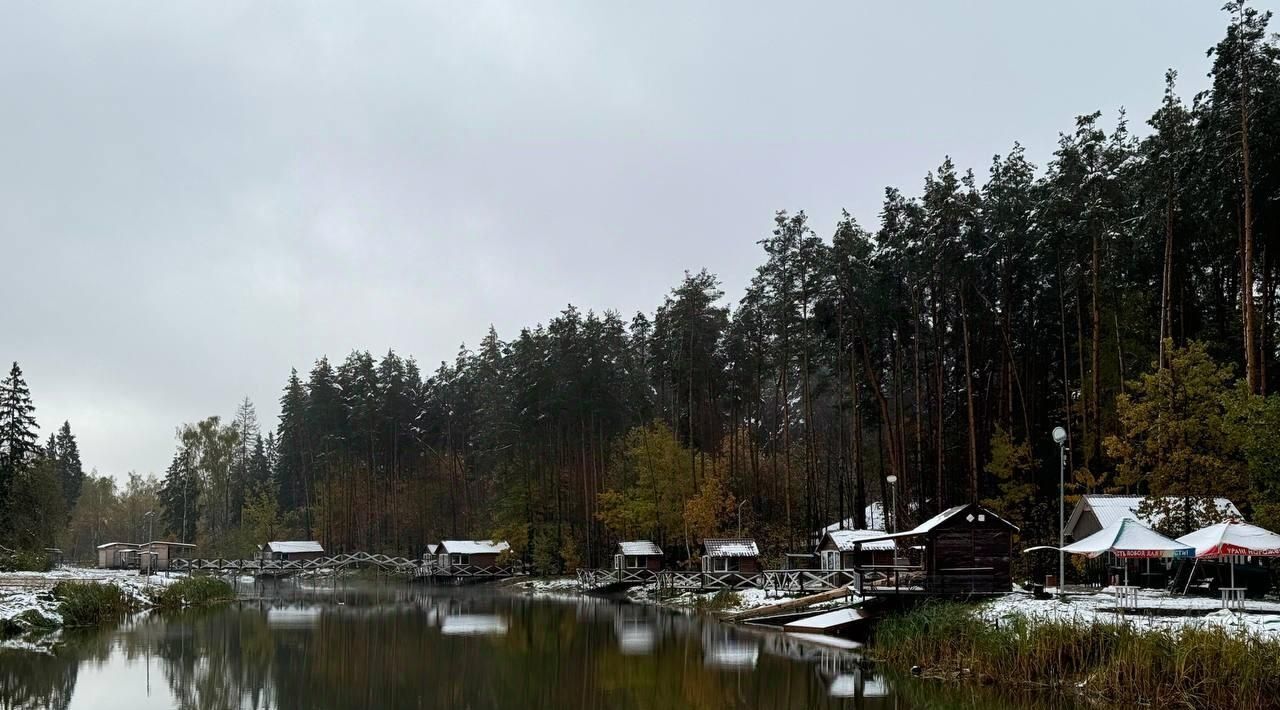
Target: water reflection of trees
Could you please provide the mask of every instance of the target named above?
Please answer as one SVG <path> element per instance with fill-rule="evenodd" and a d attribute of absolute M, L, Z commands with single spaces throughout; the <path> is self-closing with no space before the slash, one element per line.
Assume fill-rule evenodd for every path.
<path fill-rule="evenodd" d="M 74 691 L 80 660 L 79 656 L 55 655 L 8 649 L 0 649 L 0 707 L 9 710 L 61 709 L 67 707 Z"/>
<path fill-rule="evenodd" d="M 861 668 L 847 651 L 798 647 L 772 632 L 752 633 L 646 607 L 619 607 L 608 603 L 562 604 L 499 596 L 430 597 L 418 594 L 395 599 L 385 604 L 246 604 L 215 610 L 142 618 L 122 632 L 84 639 L 74 644 L 75 652 L 51 657 L 20 654 L 22 660 L 0 662 L 6 708 L 65 707 L 75 685 L 77 664 L 84 660 L 150 655 L 180 708 L 206 710 L 254 708 L 570 708 L 637 710 L 659 709 L 939 707 L 936 690 L 902 692 L 898 684 Z M 468 623 L 475 633 L 445 636 L 443 624 Z M 999 707 L 987 697 L 985 704 L 960 694 L 961 707 Z"/>

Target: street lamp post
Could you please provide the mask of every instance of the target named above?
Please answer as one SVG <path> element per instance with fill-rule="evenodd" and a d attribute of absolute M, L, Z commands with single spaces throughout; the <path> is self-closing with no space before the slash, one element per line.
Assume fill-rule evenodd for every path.
<path fill-rule="evenodd" d="M 1062 427 L 1055 427 L 1052 433 L 1053 439 L 1059 446 L 1060 478 L 1059 533 L 1059 564 L 1058 587 L 1060 597 L 1065 597 L 1065 553 L 1061 550 L 1065 545 L 1065 469 L 1066 457 L 1065 446 L 1067 439 L 1067 431 Z"/>
<path fill-rule="evenodd" d="M 143 515 L 148 522 L 148 571 L 148 575 L 154 571 L 155 554 L 154 549 L 150 549 L 154 539 L 153 536 L 154 511 L 149 511 Z"/>
<path fill-rule="evenodd" d="M 891 532 L 897 532 L 896 528 L 897 522 L 896 495 L 896 486 L 897 476 L 892 474 L 886 477 L 886 482 L 890 485 L 891 497 L 891 514 L 892 527 Z M 890 521 L 886 520 L 887 524 Z"/>
<path fill-rule="evenodd" d="M 742 521 L 741 516 L 742 506 L 746 504 L 750 499 L 745 499 L 737 505 L 738 531 L 738 538 L 742 538 Z"/>

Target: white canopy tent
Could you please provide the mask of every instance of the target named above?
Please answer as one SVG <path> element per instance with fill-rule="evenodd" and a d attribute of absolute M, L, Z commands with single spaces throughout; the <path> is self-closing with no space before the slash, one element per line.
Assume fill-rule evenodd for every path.
<path fill-rule="evenodd" d="M 1196 559 L 1209 558 L 1220 559 L 1231 556 L 1280 557 L 1280 534 L 1246 523 L 1229 521 L 1209 526 L 1178 538 L 1178 542 L 1193 547 Z M 1235 565 L 1231 563 L 1231 587 L 1235 589 Z"/>
<path fill-rule="evenodd" d="M 1058 549 L 1071 554 L 1080 554 L 1092 558 L 1108 553 L 1119 559 L 1148 559 L 1189 558 L 1194 556 L 1196 548 L 1169 538 L 1133 519 L 1126 518 L 1115 521 L 1101 530 L 1083 539 L 1061 548 L 1050 546 L 1029 547 L 1025 552 L 1042 549 Z M 1125 586 L 1128 586 L 1128 565 L 1125 566 Z"/>

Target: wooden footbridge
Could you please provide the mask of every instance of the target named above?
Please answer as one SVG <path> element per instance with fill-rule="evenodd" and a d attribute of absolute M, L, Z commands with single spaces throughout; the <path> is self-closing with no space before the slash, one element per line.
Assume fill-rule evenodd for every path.
<path fill-rule="evenodd" d="M 515 566 L 442 565 L 434 560 L 422 560 L 362 552 L 354 552 L 301 560 L 243 559 L 211 558 L 207 559 L 175 559 L 170 561 L 170 570 L 192 573 L 231 574 L 274 576 L 350 568 L 376 568 L 389 573 L 433 581 L 456 581 L 497 579 L 524 574 L 523 568 Z"/>
<path fill-rule="evenodd" d="M 779 594 L 792 593 L 819 592 L 848 587 L 861 588 L 862 576 L 856 570 L 768 570 L 757 573 L 725 571 L 692 571 L 633 569 L 589 569 L 579 571 L 578 580 L 583 589 L 599 593 L 607 593 L 644 584 L 655 584 L 660 591 L 694 591 L 701 592 L 758 588 Z"/>

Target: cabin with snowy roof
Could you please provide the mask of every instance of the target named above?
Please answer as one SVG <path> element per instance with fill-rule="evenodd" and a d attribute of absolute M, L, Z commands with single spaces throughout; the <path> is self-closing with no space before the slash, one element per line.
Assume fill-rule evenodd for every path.
<path fill-rule="evenodd" d="M 614 558 L 614 570 L 646 570 L 657 572 L 662 570 L 664 556 L 660 547 L 648 540 L 620 541 L 616 548 Z"/>
<path fill-rule="evenodd" d="M 483 540 L 444 540 L 438 545 L 437 554 L 440 569 L 448 570 L 452 568 L 469 566 L 484 568 L 496 567 L 500 556 L 511 549 L 507 541 Z"/>
<path fill-rule="evenodd" d="M 261 548 L 260 558 L 264 560 L 289 561 L 295 561 L 316 559 L 324 555 L 324 549 L 318 541 L 272 541 L 264 544 Z"/>
<path fill-rule="evenodd" d="M 1011 588 L 1012 537 L 1018 528 L 982 505 L 971 503 L 949 508 L 908 531 L 877 536 L 867 536 L 853 542 L 856 553 L 865 545 L 885 541 L 903 543 L 920 549 L 919 561 L 906 564 L 895 564 L 892 569 L 862 576 L 863 595 L 891 594 L 969 595 L 1007 593 Z"/>
<path fill-rule="evenodd" d="M 754 539 L 735 538 L 733 539 L 707 539 L 702 542 L 703 554 L 701 560 L 701 570 L 705 572 L 739 572 L 749 574 L 755 574 L 762 571 L 759 549 Z"/>
<path fill-rule="evenodd" d="M 1069 542 L 1079 541 L 1123 519 L 1132 519 L 1154 529 L 1161 529 L 1165 521 L 1162 515 L 1154 512 L 1143 514 L 1138 512 L 1148 500 L 1149 496 L 1095 494 L 1084 494 L 1078 500 L 1064 526 L 1063 533 L 1065 540 Z M 1232 501 L 1222 497 L 1210 500 L 1193 500 L 1194 504 L 1207 503 L 1217 510 L 1218 522 L 1230 520 L 1243 520 L 1242 514 Z M 1185 501 L 1184 497 L 1170 497 L 1175 506 Z"/>
<path fill-rule="evenodd" d="M 866 530 L 838 529 L 824 533 L 816 549 L 817 556 L 823 570 L 848 570 L 858 567 L 891 566 L 895 564 L 896 544 L 893 540 L 880 539 L 867 542 L 862 541 L 883 537 L 887 532 L 880 530 Z"/>

